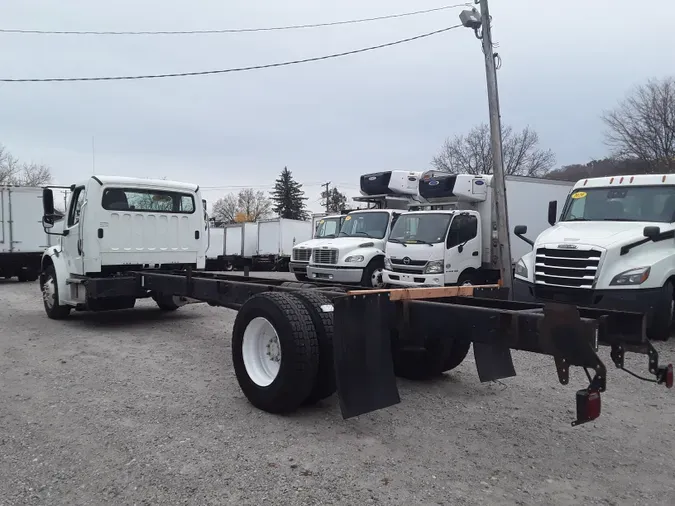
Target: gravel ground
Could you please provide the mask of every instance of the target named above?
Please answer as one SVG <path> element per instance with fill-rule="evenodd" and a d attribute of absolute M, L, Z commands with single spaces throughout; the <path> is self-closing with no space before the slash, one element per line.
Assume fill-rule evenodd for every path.
<path fill-rule="evenodd" d="M 675 504 L 675 398 L 664 388 L 641 382 L 612 369 L 600 420 L 574 429 L 574 391 L 586 384 L 577 370 L 568 388 L 558 384 L 552 359 L 524 353 L 513 354 L 519 376 L 499 384 L 478 382 L 472 355 L 455 371 L 427 384 L 399 381 L 402 404 L 343 422 L 335 397 L 293 416 L 272 416 L 252 408 L 240 392 L 231 365 L 230 334 L 235 312 L 196 303 L 169 315 L 160 313 L 151 302 L 142 301 L 135 310 L 103 314 L 77 314 L 62 323 L 46 319 L 36 283 L 22 284 L 8 281 L 0 284 L 0 505 L 27 504 L 401 504 Z M 675 360 L 674 342 L 658 345 L 664 360 Z M 646 361 L 628 363 L 646 370 Z"/>

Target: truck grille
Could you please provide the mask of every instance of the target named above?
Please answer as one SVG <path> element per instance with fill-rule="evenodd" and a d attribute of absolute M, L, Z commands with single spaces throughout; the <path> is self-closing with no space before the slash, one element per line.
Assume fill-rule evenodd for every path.
<path fill-rule="evenodd" d="M 297 248 L 292 250 L 292 258 L 294 261 L 309 262 L 311 256 L 312 250 L 308 248 Z"/>
<path fill-rule="evenodd" d="M 317 264 L 337 264 L 338 254 L 338 249 L 328 249 L 314 248 L 313 251 L 313 262 Z"/>
<path fill-rule="evenodd" d="M 601 251 L 593 249 L 587 250 L 573 249 L 575 250 L 548 248 L 537 248 L 536 253 L 536 260 L 534 273 L 535 277 L 535 283 L 540 284 L 579 288 L 592 288 L 601 257 Z"/>

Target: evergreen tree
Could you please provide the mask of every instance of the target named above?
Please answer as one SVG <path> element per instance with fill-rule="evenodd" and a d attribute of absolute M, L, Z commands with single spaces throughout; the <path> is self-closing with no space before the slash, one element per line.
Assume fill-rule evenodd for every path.
<path fill-rule="evenodd" d="M 324 199 L 323 205 L 328 212 L 343 212 L 346 207 L 347 201 L 347 197 L 342 193 L 335 187 L 332 187 L 328 192 L 324 191 L 321 194 L 321 198 Z"/>
<path fill-rule="evenodd" d="M 303 220 L 308 219 L 308 214 L 305 209 L 305 200 L 307 200 L 302 189 L 302 185 L 293 179 L 291 172 L 285 166 L 277 180 L 276 180 L 274 189 L 271 193 L 271 199 L 274 203 L 273 211 L 283 218 Z"/>

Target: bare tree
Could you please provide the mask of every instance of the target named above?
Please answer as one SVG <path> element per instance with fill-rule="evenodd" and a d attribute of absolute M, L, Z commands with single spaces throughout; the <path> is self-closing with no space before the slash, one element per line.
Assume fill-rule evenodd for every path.
<path fill-rule="evenodd" d="M 270 216 L 272 211 L 272 201 L 267 197 L 263 191 L 255 191 L 252 189 L 242 189 L 238 195 L 238 204 L 239 210 L 246 217 L 247 221 L 256 221 Z"/>
<path fill-rule="evenodd" d="M 493 170 L 493 163 L 489 125 L 483 123 L 471 129 L 467 135 L 459 135 L 445 141 L 440 153 L 431 162 L 433 167 L 438 170 L 454 173 L 481 174 L 491 174 Z M 538 148 L 539 140 L 537 132 L 526 127 L 520 132 L 514 132 L 511 126 L 502 127 L 502 146 L 505 174 L 510 175 L 520 175 L 540 177 L 549 171 L 555 163 L 555 156 L 551 150 L 543 150 Z"/>
<path fill-rule="evenodd" d="M 47 165 L 32 163 L 22 163 L 5 148 L 4 146 L 0 145 L 0 184 L 18 185 L 25 186 L 40 186 L 51 183 L 52 178 L 51 174 L 51 170 Z"/>
<path fill-rule="evenodd" d="M 628 159 L 637 159 L 647 163 L 651 173 L 664 170 L 671 172 L 675 171 L 675 77 L 670 77 L 660 80 L 650 79 L 646 84 L 636 87 L 628 95 L 616 108 L 603 114 L 602 119 L 607 127 L 605 134 L 605 141 L 617 158 Z"/>
<path fill-rule="evenodd" d="M 214 203 L 212 211 L 212 216 L 217 223 L 229 224 L 235 222 L 236 216 L 239 211 L 238 200 L 234 194 L 230 193 L 219 199 Z"/>

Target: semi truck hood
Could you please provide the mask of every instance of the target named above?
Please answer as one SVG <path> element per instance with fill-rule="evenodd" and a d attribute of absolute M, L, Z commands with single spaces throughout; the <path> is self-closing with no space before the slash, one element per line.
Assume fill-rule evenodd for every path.
<path fill-rule="evenodd" d="M 593 245 L 603 248 L 626 244 L 644 238 L 643 231 L 645 226 L 659 226 L 662 232 L 672 230 L 673 226 L 665 223 L 643 222 L 584 221 L 577 222 L 561 222 L 541 233 L 535 242 L 535 247 L 543 244 L 564 243 Z"/>
<path fill-rule="evenodd" d="M 376 239 L 365 237 L 338 237 L 340 238 L 328 239 L 323 239 L 320 245 L 314 247 L 336 248 L 342 253 L 348 252 L 359 248 L 372 247 L 379 249 L 384 249 L 384 239 Z"/>
<path fill-rule="evenodd" d="M 311 239 L 295 245 L 294 248 L 313 248 L 318 247 L 324 243 L 326 241 L 332 239 L 325 239 L 322 238 L 318 239 Z"/>

